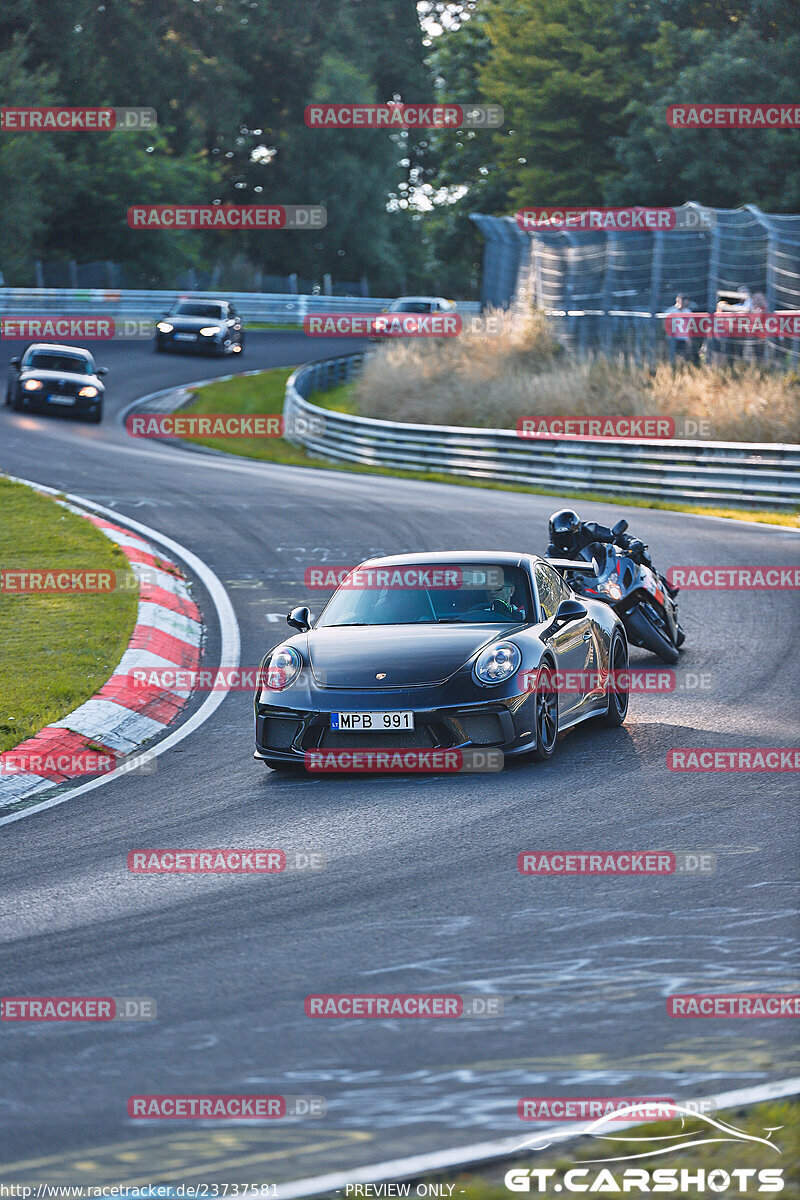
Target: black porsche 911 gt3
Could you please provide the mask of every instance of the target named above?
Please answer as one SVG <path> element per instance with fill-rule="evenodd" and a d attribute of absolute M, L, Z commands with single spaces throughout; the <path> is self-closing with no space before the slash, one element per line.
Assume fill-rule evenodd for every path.
<path fill-rule="evenodd" d="M 96 423 L 102 420 L 105 388 L 101 378 L 108 372 L 106 368 L 97 368 L 89 351 L 71 346 L 42 343 L 34 343 L 27 347 L 22 356 L 10 359 L 11 369 L 7 385 L 5 404 L 15 410 L 57 411 L 76 414 Z"/>
<path fill-rule="evenodd" d="M 627 713 L 628 691 L 608 686 L 609 673 L 627 669 L 629 648 L 622 622 L 607 604 L 575 596 L 557 571 L 539 556 L 477 552 L 407 555 L 368 560 L 344 579 L 313 624 L 307 607 L 294 608 L 286 620 L 297 632 L 270 650 L 262 661 L 255 701 L 255 757 L 276 770 L 305 765 L 308 752 L 341 748 L 454 749 L 497 747 L 506 755 L 532 754 L 543 760 L 553 756 L 559 732 L 595 716 L 610 725 L 621 725 Z M 554 673 L 578 680 L 575 692 L 548 682 Z"/>

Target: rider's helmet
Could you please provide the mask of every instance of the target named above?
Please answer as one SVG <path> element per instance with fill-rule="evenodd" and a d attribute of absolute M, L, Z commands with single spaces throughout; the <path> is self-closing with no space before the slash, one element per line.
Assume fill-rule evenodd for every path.
<path fill-rule="evenodd" d="M 581 523 L 579 516 L 573 509 L 563 509 L 552 514 L 549 521 L 549 534 L 551 543 L 555 545 L 567 543 L 580 527 Z"/>

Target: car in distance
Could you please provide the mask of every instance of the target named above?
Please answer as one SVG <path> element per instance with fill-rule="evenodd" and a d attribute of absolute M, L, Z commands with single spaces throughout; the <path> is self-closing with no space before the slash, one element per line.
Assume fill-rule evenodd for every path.
<path fill-rule="evenodd" d="M 609 671 L 624 671 L 628 664 L 628 644 L 622 622 L 605 603 L 576 596 L 555 569 L 536 554 L 443 552 L 369 559 L 343 580 L 313 624 L 307 607 L 295 608 L 286 619 L 295 632 L 265 655 L 255 695 L 255 757 L 275 769 L 302 766 L 306 751 L 379 748 L 416 749 L 500 748 L 506 756 L 529 754 L 548 760 L 555 751 L 558 733 L 590 717 L 619 726 L 627 714 L 628 692 L 608 687 Z M 583 672 L 573 693 L 556 681 L 577 676 L 552 676 L 553 672 Z"/>
<path fill-rule="evenodd" d="M 176 302 L 171 309 L 156 325 L 155 350 L 161 352 L 168 350 L 179 350 L 220 355 L 241 354 L 244 348 L 244 331 L 242 321 L 231 302 L 225 300 L 181 299 Z"/>
<path fill-rule="evenodd" d="M 400 325 L 399 318 L 394 324 L 394 331 L 391 319 L 392 314 L 425 314 L 454 313 L 458 310 L 456 303 L 443 297 L 425 296 L 404 296 L 397 299 L 386 309 L 381 314 L 384 318 L 388 318 L 388 330 L 384 332 L 375 332 L 371 337 L 371 341 L 380 341 L 393 337 L 397 337 L 400 333 Z"/>
<path fill-rule="evenodd" d="M 105 388 L 101 377 L 107 374 L 107 368 L 97 368 L 91 353 L 85 349 L 55 344 L 35 343 L 28 346 L 21 357 L 13 357 L 10 361 L 11 371 L 8 380 L 5 401 L 6 405 L 17 411 L 31 410 L 72 412 L 94 423 L 102 421 Z"/>

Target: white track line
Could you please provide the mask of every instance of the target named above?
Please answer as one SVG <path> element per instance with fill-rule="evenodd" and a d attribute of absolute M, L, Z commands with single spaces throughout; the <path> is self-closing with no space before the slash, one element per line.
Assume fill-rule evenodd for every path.
<path fill-rule="evenodd" d="M 278 1185 L 274 1200 L 297 1200 L 343 1190 L 347 1185 L 371 1183 L 402 1179 L 412 1180 L 432 1173 L 463 1168 L 468 1165 L 506 1158 L 518 1158 L 527 1151 L 520 1149 L 520 1134 L 513 1138 L 482 1143 L 388 1161 L 370 1166 L 313 1177 Z M 712 1102 L 716 1108 L 732 1108 L 800 1094 L 800 1078 L 792 1078 L 681 1103 Z M 540 1132 L 558 1136 L 561 1141 L 581 1136 L 596 1120 L 577 1124 L 573 1122 L 541 1127 Z M 640 1120 L 614 1123 L 615 1131 L 639 1125 Z"/>
<path fill-rule="evenodd" d="M 148 526 L 88 500 L 19 477 L 7 476 L 38 491 L 57 496 L 62 496 L 75 505 L 130 529 L 163 546 L 184 562 L 206 587 L 215 607 L 220 627 L 221 641 L 219 661 L 220 669 L 238 667 L 240 656 L 240 631 L 232 604 L 222 583 L 208 565 L 181 544 Z M 227 696 L 227 691 L 209 693 L 198 710 L 179 727 L 156 745 L 126 760 L 126 772 L 133 769 L 139 762 L 148 762 L 176 745 L 202 725 L 215 711 Z M 12 823 L 63 803 L 114 780 L 114 772 L 89 781 L 67 792 L 0 819 L 0 826 Z"/>

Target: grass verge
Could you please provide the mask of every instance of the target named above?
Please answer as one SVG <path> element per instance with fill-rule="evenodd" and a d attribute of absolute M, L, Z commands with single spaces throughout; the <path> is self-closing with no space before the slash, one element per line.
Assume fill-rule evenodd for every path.
<path fill-rule="evenodd" d="M 5 751 L 61 718 L 91 697 L 106 682 L 127 647 L 136 620 L 138 593 L 135 589 L 101 594 L 45 594 L 13 595 L 0 592 L 0 752 Z M 51 568 L 128 571 L 126 555 L 90 522 L 58 506 L 53 499 L 0 476 L 0 562 L 4 568 L 21 569 Z"/>
<path fill-rule="evenodd" d="M 679 1174 L 677 1190 L 655 1189 L 651 1181 L 650 1191 L 659 1190 L 677 1200 L 696 1200 L 700 1196 L 728 1195 L 734 1196 L 766 1194 L 767 1188 L 760 1184 L 757 1176 L 748 1177 L 746 1191 L 740 1191 L 737 1177 L 730 1174 L 735 1170 L 783 1169 L 781 1200 L 800 1200 L 800 1104 L 794 1101 L 779 1101 L 755 1105 L 746 1110 L 726 1110 L 714 1118 L 754 1136 L 766 1138 L 765 1130 L 776 1130 L 769 1137 L 781 1153 L 761 1145 L 738 1140 L 699 1145 L 652 1159 L 606 1164 L 618 1184 L 617 1188 L 591 1186 L 605 1165 L 599 1159 L 641 1152 L 631 1143 L 614 1144 L 587 1137 L 520 1158 L 513 1166 L 554 1169 L 556 1173 L 546 1179 L 546 1189 L 539 1193 L 537 1176 L 533 1178 L 528 1196 L 561 1194 L 562 1198 L 577 1194 L 578 1188 L 569 1189 L 564 1183 L 565 1171 L 584 1168 L 590 1174 L 572 1179 L 582 1191 L 603 1195 L 620 1195 L 625 1169 L 685 1169 L 693 1175 L 703 1169 L 705 1182 L 710 1172 L 718 1169 L 730 1175 L 727 1190 L 721 1193 L 713 1188 L 681 1187 Z M 453 1194 L 461 1200 L 508 1200 L 514 1194 L 502 1182 L 512 1163 L 506 1163 L 458 1176 Z M 661 1122 L 650 1122 L 628 1130 L 618 1130 L 616 1137 L 664 1137 L 680 1132 L 678 1119 Z M 725 1136 L 703 1121 L 687 1119 L 684 1132 L 689 1135 L 696 1130 L 705 1138 L 721 1138 Z M 535 1136 L 536 1125 L 528 1125 L 520 1140 Z M 635 1185 L 625 1195 L 646 1195 Z M 604 1132 L 611 1134 L 614 1126 L 606 1126 Z M 723 1182 L 723 1176 L 716 1176 L 714 1183 Z"/>
<path fill-rule="evenodd" d="M 382 475 L 506 491 L 519 492 L 607 504 L 620 503 L 636 507 L 683 512 L 800 527 L 800 513 L 742 509 L 732 507 L 692 505 L 571 490 L 554 490 L 451 475 L 441 472 L 404 471 L 364 464 L 336 462 L 311 455 L 281 438 L 210 438 L 191 441 L 213 449 L 264 461 L 375 475 Z M 184 414 L 234 413 L 239 414 L 282 414 L 286 380 L 295 368 L 275 368 L 256 375 L 235 377 L 225 381 L 216 381 L 194 390 L 194 401 L 180 412 Z M 344 384 L 328 392 L 312 395 L 312 402 L 326 409 L 358 414 L 358 403 L 352 384 Z"/>

